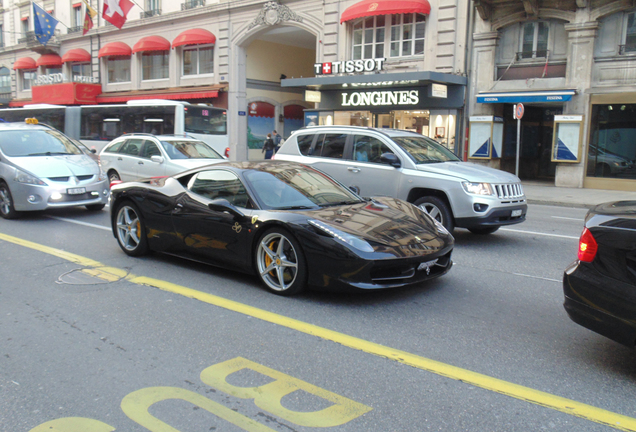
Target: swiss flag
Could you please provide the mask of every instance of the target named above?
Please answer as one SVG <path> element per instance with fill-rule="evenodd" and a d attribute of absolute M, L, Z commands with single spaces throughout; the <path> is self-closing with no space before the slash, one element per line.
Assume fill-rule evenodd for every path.
<path fill-rule="evenodd" d="M 103 18 L 108 22 L 120 29 L 122 28 L 126 21 L 128 12 L 135 5 L 129 0 L 104 0 L 103 13 Z"/>

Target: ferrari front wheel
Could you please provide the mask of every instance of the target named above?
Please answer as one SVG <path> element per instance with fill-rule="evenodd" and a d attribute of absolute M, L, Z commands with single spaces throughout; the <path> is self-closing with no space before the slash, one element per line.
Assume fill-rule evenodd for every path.
<path fill-rule="evenodd" d="M 118 207 L 116 213 L 115 227 L 118 242 L 122 250 L 127 254 L 131 256 L 140 256 L 145 254 L 149 251 L 147 239 L 145 235 L 146 229 L 143 219 L 137 207 L 130 202 L 123 202 Z"/>
<path fill-rule="evenodd" d="M 307 276 L 307 272 L 304 255 L 299 244 L 289 232 L 280 228 L 274 228 L 264 233 L 260 238 L 256 246 L 256 269 L 258 274 L 268 290 L 279 295 L 290 295 L 297 294 L 305 288 Z"/>

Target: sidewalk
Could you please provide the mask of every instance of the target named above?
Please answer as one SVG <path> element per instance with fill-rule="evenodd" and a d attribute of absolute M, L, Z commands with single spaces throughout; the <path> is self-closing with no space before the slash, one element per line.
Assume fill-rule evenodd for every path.
<path fill-rule="evenodd" d="M 632 200 L 636 201 L 636 192 L 575 188 L 556 187 L 553 183 L 534 181 L 522 181 L 523 188 L 529 204 L 539 204 L 589 208 L 595 205 L 606 202 L 624 200 Z"/>

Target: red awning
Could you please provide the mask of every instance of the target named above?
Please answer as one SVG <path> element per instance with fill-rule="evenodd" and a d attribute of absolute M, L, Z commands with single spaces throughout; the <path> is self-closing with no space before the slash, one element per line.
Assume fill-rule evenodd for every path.
<path fill-rule="evenodd" d="M 98 53 L 98 58 L 113 56 L 131 56 L 132 52 L 131 48 L 126 44 L 122 42 L 112 42 L 108 43 L 101 48 Z"/>
<path fill-rule="evenodd" d="M 62 57 L 62 63 L 71 62 L 91 62 L 91 54 L 85 50 L 80 48 L 75 48 L 77 49 L 72 49 L 66 52 Z"/>
<path fill-rule="evenodd" d="M 284 114 L 284 118 L 287 119 L 304 119 L 304 111 L 305 107 L 298 105 L 288 105 L 283 108 Z"/>
<path fill-rule="evenodd" d="M 128 95 L 108 96 L 106 93 L 96 97 L 97 103 L 113 103 L 126 102 L 130 100 L 157 99 L 177 100 L 192 99 L 199 99 L 214 98 L 218 97 L 219 93 L 218 91 L 200 91 L 196 92 L 166 93 L 158 93 L 139 95 Z"/>
<path fill-rule="evenodd" d="M 55 54 L 43 54 L 36 62 L 36 66 L 55 67 L 62 67 L 62 59 L 59 55 Z"/>
<path fill-rule="evenodd" d="M 431 7 L 428 0 L 364 0 L 346 9 L 341 16 L 340 23 L 363 17 L 367 17 L 381 15 L 414 13 L 430 14 Z"/>
<path fill-rule="evenodd" d="M 215 44 L 216 39 L 215 35 L 208 31 L 200 28 L 193 29 L 187 30 L 181 33 L 173 40 L 172 44 L 172 48 L 175 48 L 179 46 L 188 45 Z"/>
<path fill-rule="evenodd" d="M 160 36 L 148 36 L 141 39 L 133 46 L 132 53 L 142 52 L 157 51 L 166 51 L 170 50 L 171 45 L 168 40 Z"/>
<path fill-rule="evenodd" d="M 253 102 L 248 104 L 249 116 L 253 117 L 257 117 L 274 118 L 275 114 L 275 109 L 274 105 L 264 102 Z"/>
<path fill-rule="evenodd" d="M 36 66 L 36 62 L 33 58 L 27 57 L 21 57 L 23 58 L 19 58 L 14 62 L 13 67 L 14 70 L 31 69 L 36 69 L 37 65 Z"/>

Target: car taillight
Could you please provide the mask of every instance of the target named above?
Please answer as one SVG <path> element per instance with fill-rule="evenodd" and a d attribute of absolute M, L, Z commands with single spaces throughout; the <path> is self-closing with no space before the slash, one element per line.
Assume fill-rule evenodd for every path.
<path fill-rule="evenodd" d="M 228 146 L 225 150 L 225 154 L 224 154 L 226 158 L 229 158 L 230 149 Z"/>
<path fill-rule="evenodd" d="M 598 245 L 591 232 L 585 227 L 583 231 L 580 238 L 579 243 L 578 260 L 585 262 L 592 262 L 596 255 L 598 249 Z"/>

